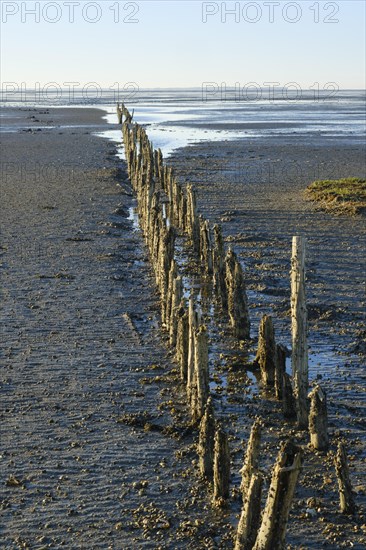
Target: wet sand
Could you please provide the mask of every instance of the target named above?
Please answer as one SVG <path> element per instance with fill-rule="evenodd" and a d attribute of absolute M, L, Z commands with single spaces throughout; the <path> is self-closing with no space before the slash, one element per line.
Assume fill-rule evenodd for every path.
<path fill-rule="evenodd" d="M 308 239 L 307 266 L 307 289 L 310 355 L 309 376 L 311 383 L 319 382 L 327 392 L 330 433 L 332 442 L 331 450 L 326 457 L 319 453 L 306 452 L 303 472 L 297 490 L 287 538 L 296 548 L 343 547 L 363 548 L 365 543 L 366 466 L 365 437 L 366 398 L 365 393 L 365 300 L 364 291 L 366 226 L 364 217 L 336 217 L 318 210 L 314 204 L 306 200 L 304 191 L 307 185 L 316 179 L 335 179 L 348 176 L 365 177 L 365 160 L 363 147 L 355 143 L 332 139 L 323 139 L 316 143 L 307 139 L 283 137 L 270 140 L 264 138 L 196 144 L 176 151 L 168 160 L 183 180 L 195 184 L 200 212 L 213 223 L 221 223 L 226 240 L 238 254 L 244 267 L 252 322 L 251 358 L 255 353 L 259 321 L 264 313 L 273 315 L 277 341 L 291 348 L 290 305 L 290 273 L 291 240 L 293 235 L 303 235 Z M 358 519 L 344 518 L 337 512 L 338 498 L 332 456 L 340 439 L 346 443 L 350 457 L 350 469 L 360 507 Z M 273 452 L 273 434 L 281 439 L 291 425 L 283 421 L 274 400 L 263 394 L 259 400 L 246 401 L 246 417 L 257 414 L 266 417 L 266 432 L 267 457 L 262 456 L 262 466 L 268 465 L 268 458 Z M 235 375 L 221 372 L 220 397 L 230 403 L 231 425 L 233 432 L 240 435 L 243 422 L 238 405 L 233 405 L 239 396 Z M 221 363 L 221 367 L 216 370 L 220 380 L 222 361 L 217 353 L 210 358 L 216 365 Z M 308 439 L 294 430 L 293 434 L 300 444 L 306 445 Z M 240 468 L 241 456 L 238 452 L 239 460 L 234 459 L 236 469 Z M 318 507 L 310 499 L 316 499 Z"/>
<path fill-rule="evenodd" d="M 214 524 L 211 510 L 204 511 L 205 496 L 197 484 L 191 463 L 194 453 L 191 447 L 193 439 L 187 426 L 182 396 L 173 390 L 174 370 L 158 329 L 159 309 L 146 252 L 128 212 L 134 203 L 124 171 L 115 155 L 115 145 L 91 134 L 106 127 L 100 110 L 51 109 L 49 115 L 35 114 L 40 123 L 25 122 L 24 127 L 35 130 L 2 135 L 1 221 L 2 355 L 1 382 L 2 405 L 1 424 L 1 451 L 2 537 L 4 548 L 156 548 L 160 539 L 173 548 L 196 548 L 201 538 L 210 536 L 203 524 Z M 46 127 L 49 120 L 72 127 L 36 131 L 39 124 Z M 183 410 L 179 423 L 170 413 L 173 398 L 176 411 Z M 13 113 L 25 119 L 35 113 L 23 110 Z M 15 125 L 20 122 L 13 117 L 7 120 Z M 12 478 L 21 483 L 13 487 Z"/>
<path fill-rule="evenodd" d="M 178 376 L 159 329 L 159 309 L 146 251 L 129 215 L 134 203 L 123 165 L 115 158 L 115 146 L 91 134 L 107 127 L 98 110 L 50 110 L 50 115 L 21 111 L 21 117 L 35 116 L 40 122 L 26 122 L 22 132 L 2 136 L 3 158 L 2 182 L 1 273 L 3 294 L 2 447 L 3 538 L 6 548 L 139 548 L 232 548 L 232 526 L 237 522 L 241 505 L 238 490 L 245 441 L 255 414 L 266 417 L 266 434 L 261 461 L 267 478 L 277 452 L 278 440 L 292 429 L 297 440 L 306 446 L 307 438 L 282 420 L 279 405 L 267 396 L 260 396 L 252 374 L 234 366 L 234 358 L 220 356 L 224 349 L 220 339 L 224 329 L 217 318 L 211 329 L 212 391 L 217 414 L 228 424 L 232 457 L 232 499 L 228 511 L 212 510 L 206 485 L 198 480 L 194 444 L 196 437 L 190 428 L 183 391 L 177 385 Z M 362 327 L 362 263 L 364 224 L 361 219 L 336 218 L 315 211 L 301 193 L 314 170 L 327 170 L 334 161 L 338 167 L 334 177 L 363 174 L 363 158 L 358 147 L 336 145 L 314 148 L 285 141 L 281 143 L 233 142 L 202 144 L 182 149 L 170 158 L 180 178 L 197 184 L 199 209 L 213 222 L 219 221 L 246 268 L 254 338 L 261 313 L 272 311 L 278 340 L 289 344 L 289 263 L 291 235 L 301 231 L 309 237 L 308 293 L 311 327 L 310 342 L 315 354 L 323 354 L 311 368 L 311 379 L 319 375 L 329 395 L 331 445 L 344 438 L 353 457 L 350 466 L 360 511 L 358 518 L 342 518 L 337 511 L 338 496 L 331 458 L 308 451 L 290 519 L 288 539 L 291 548 L 320 548 L 363 547 L 365 518 L 364 379 L 360 356 L 349 355 Z M 316 499 L 315 518 L 306 512 L 310 498 Z M 37 133 L 37 127 L 55 126 L 55 122 L 72 128 L 49 128 Z M 294 162 L 302 166 L 301 176 L 293 177 Z M 21 482 L 18 488 L 9 483 L 12 475 Z M 266 173 L 273 166 L 273 178 Z"/>

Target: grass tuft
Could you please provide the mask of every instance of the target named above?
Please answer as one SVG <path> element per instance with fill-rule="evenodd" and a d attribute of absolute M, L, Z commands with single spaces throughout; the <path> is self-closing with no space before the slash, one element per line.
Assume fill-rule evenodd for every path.
<path fill-rule="evenodd" d="M 316 181 L 309 185 L 306 190 L 306 195 L 309 199 L 318 203 L 320 208 L 324 210 L 330 211 L 335 214 L 345 214 L 352 215 L 361 214 L 366 212 L 366 180 L 358 178 L 345 178 L 337 180 L 322 180 Z"/>

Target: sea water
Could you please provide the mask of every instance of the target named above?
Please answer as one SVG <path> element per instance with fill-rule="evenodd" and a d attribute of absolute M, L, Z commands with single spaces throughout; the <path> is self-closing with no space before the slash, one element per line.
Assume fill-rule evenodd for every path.
<path fill-rule="evenodd" d="M 8 111 L 3 107 L 36 107 L 40 108 L 61 107 L 99 108 L 107 112 L 106 121 L 112 129 L 100 134 L 116 142 L 121 142 L 120 130 L 112 127 L 117 122 L 116 103 L 124 100 L 130 112 L 135 111 L 134 117 L 136 121 L 148 128 L 149 137 L 156 148 L 161 148 L 165 157 L 169 156 L 175 149 L 191 144 L 204 141 L 240 140 L 262 138 L 274 139 L 279 137 L 284 138 L 309 139 L 315 144 L 326 143 L 334 139 L 342 143 L 365 143 L 365 90 L 351 90 L 314 92 L 314 90 L 302 91 L 301 96 L 285 97 L 281 90 L 261 90 L 259 94 L 248 94 L 241 98 L 234 89 L 225 90 L 225 94 L 207 94 L 198 89 L 146 90 L 135 90 L 133 94 L 117 95 L 109 90 L 103 90 L 99 97 L 94 99 L 85 99 L 82 92 L 74 91 L 71 99 L 69 93 L 53 95 L 48 90 L 47 101 L 41 97 L 36 98 L 30 90 L 28 94 L 15 93 L 0 102 L 1 129 L 2 133 L 17 131 L 15 127 L 6 123 Z M 19 127 L 25 123 L 19 115 Z"/>

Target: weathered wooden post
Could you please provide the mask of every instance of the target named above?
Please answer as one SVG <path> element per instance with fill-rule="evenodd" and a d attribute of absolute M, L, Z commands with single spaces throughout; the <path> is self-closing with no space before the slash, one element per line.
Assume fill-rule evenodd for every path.
<path fill-rule="evenodd" d="M 149 247 L 151 236 L 151 221 L 153 213 L 152 214 L 153 206 L 153 198 L 155 191 L 155 183 L 153 179 L 151 171 L 152 167 L 149 163 L 147 171 L 147 183 L 145 193 L 145 215 L 146 219 L 145 221 L 146 241 Z"/>
<path fill-rule="evenodd" d="M 218 505 L 223 505 L 225 501 L 229 496 L 230 472 L 230 456 L 228 442 L 228 438 L 226 432 L 219 426 L 216 430 L 214 442 L 214 502 Z"/>
<path fill-rule="evenodd" d="M 297 403 L 297 416 L 299 428 L 308 428 L 308 355 L 307 332 L 308 328 L 305 287 L 305 256 L 306 242 L 304 237 L 294 236 L 292 242 L 291 277 L 291 308 L 292 330 L 292 368 L 295 390 L 295 395 Z"/>
<path fill-rule="evenodd" d="M 154 178 L 155 176 L 156 180 L 159 180 L 159 165 L 158 167 L 159 161 L 159 157 L 158 152 L 155 148 L 154 150 L 153 163 L 153 168 Z"/>
<path fill-rule="evenodd" d="M 171 293 L 173 281 L 177 275 L 177 266 L 173 256 L 170 256 L 168 247 L 169 239 L 169 231 L 166 227 L 165 220 L 160 219 L 160 233 L 158 259 L 156 273 L 156 281 L 160 290 L 161 312 L 161 319 L 163 324 L 169 332 L 169 321 L 168 316 L 170 315 Z"/>
<path fill-rule="evenodd" d="M 117 111 L 118 123 L 121 124 L 122 124 L 122 120 L 123 114 L 122 109 L 120 107 L 119 103 L 117 103 Z"/>
<path fill-rule="evenodd" d="M 177 360 L 180 366 L 180 373 L 182 381 L 186 382 L 187 378 L 188 356 L 188 350 L 189 342 L 188 344 L 189 334 L 189 327 L 188 312 L 186 311 L 186 307 L 185 300 L 181 300 L 180 308 L 177 313 L 178 321 L 177 333 L 176 352 Z"/>
<path fill-rule="evenodd" d="M 228 299 L 228 311 L 232 328 L 235 337 L 242 340 L 250 339 L 250 324 L 247 300 L 245 285 L 241 265 L 238 261 L 235 253 L 230 248 L 226 256 L 226 283 Z"/>
<path fill-rule="evenodd" d="M 160 191 L 155 191 L 152 197 L 150 219 L 150 240 L 149 247 L 152 260 L 153 268 L 156 272 L 157 265 L 159 260 L 160 236 L 160 221 L 159 217 L 160 213 Z"/>
<path fill-rule="evenodd" d="M 356 507 L 350 479 L 346 453 L 344 443 L 339 443 L 336 455 L 334 459 L 337 478 L 338 482 L 340 502 L 340 511 L 345 514 L 354 514 L 356 511 Z"/>
<path fill-rule="evenodd" d="M 296 407 L 296 401 L 293 392 L 291 380 L 290 376 L 285 372 L 284 373 L 282 379 L 282 403 L 283 413 L 285 418 L 292 419 L 297 416 Z"/>
<path fill-rule="evenodd" d="M 200 232 L 199 219 L 197 211 L 196 197 L 196 193 L 192 185 L 187 185 L 187 217 L 186 224 L 187 232 L 189 236 L 195 252 L 199 253 L 200 247 Z"/>
<path fill-rule="evenodd" d="M 215 430 L 215 422 L 214 411 L 211 397 L 209 397 L 206 405 L 205 412 L 202 418 L 200 425 L 198 449 L 199 460 L 199 464 L 201 475 L 208 479 L 211 482 L 213 478 L 214 446 Z"/>
<path fill-rule="evenodd" d="M 240 487 L 244 500 L 247 494 L 251 480 L 253 474 L 258 472 L 259 468 L 259 461 L 260 447 L 262 428 L 262 423 L 261 419 L 257 418 L 252 427 L 248 443 L 243 467 L 240 471 L 242 478 Z"/>
<path fill-rule="evenodd" d="M 314 389 L 309 393 L 310 403 L 309 425 L 310 439 L 311 444 L 315 449 L 324 451 L 328 450 L 329 446 L 328 428 L 327 407 L 326 392 L 317 384 Z"/>
<path fill-rule="evenodd" d="M 196 383 L 195 378 L 194 358 L 195 356 L 195 331 L 198 325 L 198 316 L 195 308 L 194 299 L 193 293 L 192 292 L 189 299 L 188 318 L 188 349 L 187 372 L 187 394 L 189 403 L 192 403 L 192 399 L 194 396 Z"/>
<path fill-rule="evenodd" d="M 168 277 L 171 264 L 174 258 L 175 243 L 176 233 L 175 228 L 172 226 L 166 227 L 166 223 L 165 220 L 162 220 L 162 224 L 164 227 L 162 246 L 162 255 L 164 260 L 163 263 L 163 271 L 166 277 Z"/>
<path fill-rule="evenodd" d="M 161 274 L 161 278 L 164 283 L 165 284 L 161 284 L 161 313 L 162 321 L 163 325 L 165 325 L 168 332 L 170 331 L 170 317 L 172 309 L 171 307 L 172 301 L 172 296 L 174 281 L 178 275 L 177 270 L 177 266 L 176 261 L 172 259 L 169 270 Z"/>
<path fill-rule="evenodd" d="M 207 330 L 205 326 L 201 325 L 195 332 L 194 350 L 195 354 L 194 361 L 194 365 L 196 385 L 197 390 L 196 401 L 194 409 L 194 417 L 197 419 L 201 419 L 204 413 L 209 393 L 209 375 L 208 352 L 208 341 Z"/>
<path fill-rule="evenodd" d="M 168 210 L 170 210 L 170 205 L 172 201 L 173 197 L 173 168 L 169 166 L 165 165 L 164 169 L 165 171 L 166 192 L 169 200 L 169 206 Z"/>
<path fill-rule="evenodd" d="M 164 174 L 164 170 L 163 155 L 161 149 L 159 148 L 157 152 L 158 154 L 158 176 L 161 188 L 161 189 L 165 190 Z"/>
<path fill-rule="evenodd" d="M 255 360 L 259 365 L 261 373 L 261 378 L 264 386 L 273 387 L 275 382 L 276 358 L 276 350 L 275 337 L 272 319 L 271 316 L 264 315 L 261 320 L 259 327 L 259 334 L 257 355 Z"/>
<path fill-rule="evenodd" d="M 275 395 L 278 400 L 282 400 L 283 394 L 283 376 L 286 371 L 286 355 L 287 351 L 285 347 L 281 344 L 277 344 L 276 347 L 275 375 Z"/>
<path fill-rule="evenodd" d="M 211 232 L 209 222 L 207 219 L 203 219 L 200 215 L 200 257 L 202 266 L 204 270 L 208 275 L 212 275 L 213 270 L 212 259 L 212 255 Z"/>
<path fill-rule="evenodd" d="M 178 312 L 182 298 L 183 294 L 183 284 L 182 277 L 178 274 L 176 278 L 173 281 L 171 301 L 171 312 L 169 320 L 170 322 L 170 327 L 169 331 L 170 339 L 170 345 L 174 347 L 176 344 L 177 333 L 178 327 Z"/>
<path fill-rule="evenodd" d="M 215 224 L 213 228 L 214 234 L 213 263 L 213 275 L 214 289 L 216 294 L 219 299 L 224 310 L 227 310 L 227 293 L 225 277 L 225 255 L 224 244 L 221 225 Z"/>
<path fill-rule="evenodd" d="M 302 465 L 302 450 L 290 441 L 282 443 L 274 469 L 260 528 L 254 545 L 253 550 L 279 550 L 283 548 L 284 544 L 288 518 L 297 481 Z"/>
<path fill-rule="evenodd" d="M 168 166 L 163 164 L 163 182 L 164 187 L 163 187 L 165 191 L 169 198 L 169 180 L 170 170 Z"/>
<path fill-rule="evenodd" d="M 243 502 L 242 511 L 237 530 L 234 550 L 252 550 L 253 546 L 255 542 L 260 524 L 261 514 L 261 497 L 263 481 L 263 476 L 258 472 L 252 475 L 246 496 Z"/>
<path fill-rule="evenodd" d="M 181 187 L 179 200 L 180 200 L 178 207 L 179 219 L 179 226 L 181 230 L 186 231 L 187 208 L 187 199 L 185 194 L 182 188 Z"/>
<path fill-rule="evenodd" d="M 169 216 L 172 223 L 179 227 L 179 201 L 180 187 L 176 179 L 173 175 L 173 172 L 170 172 L 169 188 L 170 190 L 169 212 Z"/>

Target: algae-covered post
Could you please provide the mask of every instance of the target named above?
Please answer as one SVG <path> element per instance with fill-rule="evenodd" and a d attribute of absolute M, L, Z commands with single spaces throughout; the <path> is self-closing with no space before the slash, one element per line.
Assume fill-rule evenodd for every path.
<path fill-rule="evenodd" d="M 214 445 L 214 502 L 221 505 L 229 496 L 230 470 L 230 456 L 228 442 L 228 438 L 226 433 L 220 426 L 216 429 Z"/>
<path fill-rule="evenodd" d="M 252 550 L 254 544 L 256 539 L 260 523 L 261 501 L 261 496 L 263 481 L 263 476 L 258 472 L 252 475 L 246 496 L 243 502 L 242 511 L 237 530 L 234 550 Z"/>
<path fill-rule="evenodd" d="M 197 208 L 196 193 L 192 185 L 187 185 L 187 209 L 186 216 L 187 214 L 186 225 L 186 230 L 189 236 L 195 252 L 199 253 L 200 249 L 200 229 L 199 218 Z"/>
<path fill-rule="evenodd" d="M 178 326 L 178 313 L 183 295 L 183 284 L 181 275 L 178 274 L 176 278 L 173 281 L 173 285 L 171 294 L 171 302 L 170 325 L 169 333 L 170 335 L 170 346 L 176 346 Z"/>
<path fill-rule="evenodd" d="M 295 395 L 297 402 L 297 417 L 299 427 L 304 429 L 308 427 L 308 354 L 307 331 L 308 330 L 305 285 L 305 258 L 306 240 L 302 237 L 294 236 L 292 242 L 291 277 L 291 308 L 292 330 L 292 367 L 295 390 Z"/>
<path fill-rule="evenodd" d="M 194 296 L 192 292 L 189 299 L 188 318 L 188 348 L 187 371 L 187 383 L 186 387 L 188 400 L 192 408 L 192 404 L 195 398 L 196 390 L 195 363 L 195 331 L 199 323 L 199 315 L 195 307 Z"/>
<path fill-rule="evenodd" d="M 275 382 L 276 358 L 276 348 L 273 324 L 271 316 L 265 314 L 262 318 L 260 323 L 259 330 L 258 348 L 256 357 L 256 361 L 259 365 L 261 373 L 262 384 L 268 387 L 273 387 Z"/>
<path fill-rule="evenodd" d="M 165 296 L 162 296 L 162 321 L 166 326 L 168 332 L 170 328 L 170 319 L 172 311 L 172 298 L 174 290 L 174 281 L 178 275 L 176 259 L 172 259 L 167 280 L 167 284 Z"/>
<path fill-rule="evenodd" d="M 200 215 L 200 257 L 202 266 L 204 270 L 208 275 L 212 275 L 212 255 L 211 232 L 209 222 L 208 220 L 203 218 Z"/>
<path fill-rule="evenodd" d="M 252 427 L 249 439 L 246 453 L 243 467 L 240 472 L 242 476 L 241 484 L 240 488 L 244 499 L 247 494 L 251 480 L 253 474 L 258 472 L 259 466 L 259 457 L 260 447 L 262 428 L 262 421 L 258 417 L 255 421 Z"/>
<path fill-rule="evenodd" d="M 284 544 L 289 513 L 297 481 L 302 465 L 302 450 L 290 440 L 282 443 L 273 473 L 261 524 L 253 550 L 272 550 L 284 548 Z"/>
<path fill-rule="evenodd" d="M 219 300 L 223 309 L 227 311 L 227 293 L 225 277 L 225 255 L 224 244 L 221 225 L 215 224 L 213 228 L 214 234 L 213 263 L 213 281 L 215 293 Z"/>
<path fill-rule="evenodd" d="M 310 407 L 309 422 L 310 442 L 313 447 L 318 450 L 326 451 L 329 446 L 328 428 L 327 407 L 326 393 L 318 384 L 309 394 L 311 404 Z"/>
<path fill-rule="evenodd" d="M 276 347 L 275 375 L 275 395 L 278 400 L 282 400 L 283 396 L 283 376 L 286 370 L 286 355 L 287 351 L 285 347 L 281 344 L 277 344 Z"/>
<path fill-rule="evenodd" d="M 214 448 L 215 426 L 215 422 L 214 411 L 211 397 L 209 397 L 206 405 L 205 412 L 201 420 L 200 426 L 199 437 L 198 450 L 200 473 L 209 480 L 212 481 L 213 477 Z"/>
<path fill-rule="evenodd" d="M 180 307 L 177 313 L 177 319 L 178 317 L 177 326 L 176 356 L 177 360 L 180 366 L 180 371 L 181 379 L 184 383 L 187 379 L 188 355 L 188 350 L 189 328 L 188 313 L 186 309 L 186 304 L 184 298 L 181 301 Z"/>
<path fill-rule="evenodd" d="M 350 479 L 345 447 L 343 443 L 339 443 L 337 453 L 334 460 L 339 489 L 340 505 L 340 511 L 345 514 L 354 514 L 356 511 L 356 507 Z"/>
<path fill-rule="evenodd" d="M 246 292 L 243 273 L 241 265 L 232 249 L 229 249 L 225 259 L 226 267 L 226 282 L 228 301 L 228 311 L 233 332 L 235 337 L 242 340 L 247 340 L 250 336 L 250 324 Z"/>
<path fill-rule="evenodd" d="M 293 392 L 291 380 L 290 376 L 284 371 L 282 378 L 282 402 L 283 414 L 285 418 L 290 419 L 297 417 L 296 408 L 296 401 Z"/>

